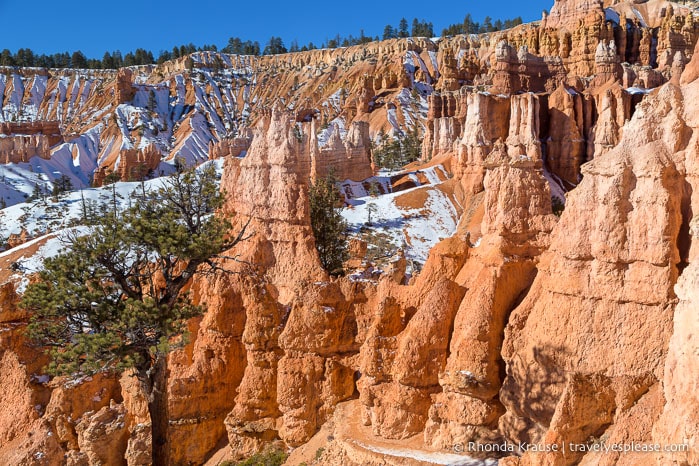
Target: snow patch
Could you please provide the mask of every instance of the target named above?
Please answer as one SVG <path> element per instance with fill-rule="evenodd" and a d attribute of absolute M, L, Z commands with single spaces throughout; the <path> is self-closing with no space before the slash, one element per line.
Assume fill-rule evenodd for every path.
<path fill-rule="evenodd" d="M 450 453 L 434 452 L 398 447 L 392 448 L 382 446 L 366 444 L 357 440 L 350 440 L 360 447 L 378 454 L 409 459 L 434 464 L 454 466 L 497 466 L 498 460 L 492 459 L 487 459 L 483 460 L 477 459 L 464 455 L 459 455 Z"/>
<path fill-rule="evenodd" d="M 361 182 L 344 181 L 341 186 L 350 206 L 343 209 L 342 214 L 354 234 L 359 234 L 363 227 L 369 227 L 372 232 L 385 234 L 392 245 L 397 249 L 403 249 L 408 259 L 421 263 L 425 262 L 430 250 L 436 243 L 453 235 L 459 219 L 457 210 L 450 198 L 435 186 L 442 182 L 436 170 L 441 170 L 440 166 L 420 170 L 428 180 L 428 184 L 397 192 L 391 192 L 390 177 L 374 177 Z M 427 189 L 427 198 L 423 206 L 416 208 L 401 207 L 395 202 L 398 197 L 418 189 Z M 384 194 L 375 196 L 369 195 L 365 186 L 372 183 L 379 183 Z M 418 178 L 414 172 L 405 174 L 419 185 Z"/>

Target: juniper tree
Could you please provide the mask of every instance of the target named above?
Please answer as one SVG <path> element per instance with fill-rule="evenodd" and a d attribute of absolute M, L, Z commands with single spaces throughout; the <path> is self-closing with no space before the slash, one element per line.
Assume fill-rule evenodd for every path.
<path fill-rule="evenodd" d="M 152 460 L 155 465 L 168 465 L 167 425 L 167 353 L 186 342 L 186 320 L 203 313 L 203 308 L 193 303 L 184 289 L 197 273 L 213 273 L 223 269 L 221 254 L 243 240 L 245 227 L 232 236 L 230 221 L 214 214 L 224 200 L 217 186 L 215 170 L 211 167 L 199 171 L 192 170 L 166 180 L 159 189 L 147 190 L 144 186 L 131 207 L 119 212 L 116 203 L 92 216 L 88 234 L 68 236 L 66 251 L 53 258 L 47 259 L 37 281 L 28 286 L 20 305 L 32 314 L 27 330 L 31 341 L 47 349 L 51 360 L 46 369 L 49 374 L 77 377 L 103 372 L 119 373 L 132 368 L 148 395 L 148 407 L 152 423 Z"/>

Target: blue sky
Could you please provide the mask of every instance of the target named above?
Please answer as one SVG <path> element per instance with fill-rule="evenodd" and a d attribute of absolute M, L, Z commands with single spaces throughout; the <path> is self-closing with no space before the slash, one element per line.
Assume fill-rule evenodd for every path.
<path fill-rule="evenodd" d="M 522 16 L 525 21 L 540 19 L 542 10 L 552 7 L 553 0 L 505 0 L 477 1 L 471 0 L 405 1 L 365 0 L 335 1 L 331 0 L 281 1 L 239 0 L 225 1 L 197 0 L 144 0 L 133 2 L 36 0 L 32 2 L 0 0 L 0 49 L 8 48 L 13 52 L 22 47 L 29 48 L 39 53 L 49 53 L 80 50 L 91 58 L 101 58 L 105 50 L 120 50 L 124 53 L 140 47 L 153 51 L 156 56 L 160 50 L 185 43 L 225 45 L 230 36 L 259 41 L 263 48 L 271 35 L 281 36 L 287 46 L 295 39 L 302 45 L 312 41 L 317 45 L 337 34 L 357 36 L 362 28 L 367 36 L 381 35 L 386 24 L 397 26 L 400 17 L 424 19 L 433 23 L 438 35 L 446 25 L 462 21 L 466 13 L 471 13 L 475 21 L 481 22 L 485 16 L 503 19 Z"/>

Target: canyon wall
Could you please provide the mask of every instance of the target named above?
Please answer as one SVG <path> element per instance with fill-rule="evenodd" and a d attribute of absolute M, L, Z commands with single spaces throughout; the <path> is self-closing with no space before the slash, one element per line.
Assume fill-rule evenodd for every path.
<path fill-rule="evenodd" d="M 372 140 L 382 130 L 401 135 L 417 126 L 427 139 L 424 156 L 428 158 L 448 149 L 448 141 L 461 136 L 461 128 L 448 129 L 446 121 L 435 124 L 427 114 L 428 100 L 469 87 L 498 94 L 525 92 L 550 93 L 563 86 L 583 94 L 614 80 L 626 88 L 654 88 L 678 74 L 692 55 L 699 25 L 688 8 L 658 0 L 637 4 L 563 0 L 556 2 L 543 21 L 488 34 L 447 37 L 435 41 L 422 38 L 394 39 L 343 48 L 254 57 L 202 52 L 162 64 L 111 70 L 84 70 L 5 69 L 0 78 L 0 123 L 59 122 L 63 139 L 85 147 L 100 169 L 99 179 L 114 171 L 127 180 L 145 157 L 121 156 L 148 146 L 170 165 L 179 159 L 193 165 L 209 158 L 209 145 L 229 145 L 262 117 L 264 110 L 280 103 L 299 114 L 315 115 L 320 127 L 335 123 L 347 128 L 354 122 L 367 122 Z M 33 154 L 21 145 L 6 154 L 4 160 L 24 160 Z M 558 175 L 571 183 L 578 183 L 574 172 Z M 595 124 L 597 108 L 588 109 L 587 121 Z M 454 114 L 449 107 L 435 112 L 434 118 L 443 111 L 445 117 Z M 593 140 L 586 126 L 581 139 Z M 148 169 L 155 168 L 148 153 Z M 60 141 L 49 140 L 50 149 Z M 618 114 L 619 121 L 630 116 Z M 444 134 L 455 133 L 446 140 Z"/>
<path fill-rule="evenodd" d="M 349 447 L 378 453 L 372 442 L 404 441 L 428 455 L 470 443 L 592 444 L 596 442 L 687 443 L 689 451 L 624 454 L 527 452 L 501 460 L 506 465 L 696 464 L 698 458 L 696 269 L 698 223 L 692 214 L 699 201 L 698 137 L 699 58 L 694 51 L 697 24 L 687 10 L 660 0 L 638 4 L 640 18 L 623 2 L 558 0 L 542 22 L 482 36 L 384 41 L 363 46 L 263 57 L 223 57 L 227 74 L 206 68 L 218 54 L 196 54 L 191 72 L 183 60 L 149 68 L 96 73 L 92 81 L 75 78 L 76 101 L 64 100 L 65 75 L 47 78 L 54 97 L 38 106 L 40 118 L 60 121 L 62 135 L 99 128 L 99 177 L 116 170 L 122 178 L 133 178 L 135 166 L 157 170 L 161 159 L 206 155 L 225 158 L 222 187 L 229 195 L 222 214 L 233 218 L 236 231 L 247 224 L 247 239 L 225 255 L 237 260 L 221 263 L 233 273 L 195 279 L 193 297 L 207 306 L 207 314 L 189 323 L 191 343 L 169 356 L 170 451 L 177 464 L 201 464 L 215 453 L 229 459 L 247 457 L 272 443 L 300 450 L 320 435 L 325 452 L 314 464 L 363 464 L 345 453 Z M 433 247 L 421 271 L 407 276 L 405 258 L 395 257 L 381 274 L 329 277 L 319 263 L 310 223 L 308 182 L 333 170 L 338 178 L 359 181 L 372 175 L 370 139 L 382 129 L 405 130 L 416 124 L 424 126 L 421 167 L 440 161 L 450 168 L 452 195 L 463 211 L 455 234 Z M 141 388 L 131 376 L 65 380 L 41 376 L 42 356 L 24 343 L 26 317 L 16 306 L 18 298 L 11 283 L 0 287 L 0 392 L 0 457 L 9 464 L 149 464 L 150 422 Z M 352 409 L 358 424 L 348 427 L 356 438 L 337 439 L 320 429 L 347 419 L 336 418 L 339 404 Z M 84 118 L 87 107 L 101 103 L 100 118 Z M 172 147 L 161 145 L 154 129 L 176 141 Z M 44 79 L 30 73 L 18 80 Z M 4 88 L 5 102 L 16 95 Z"/>

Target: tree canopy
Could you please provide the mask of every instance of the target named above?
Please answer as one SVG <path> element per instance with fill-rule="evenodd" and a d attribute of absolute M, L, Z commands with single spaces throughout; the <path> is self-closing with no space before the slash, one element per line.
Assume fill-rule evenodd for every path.
<path fill-rule="evenodd" d="M 311 185 L 309 191 L 311 224 L 322 267 L 332 275 L 338 275 L 343 273 L 344 262 L 348 259 L 347 232 L 348 225 L 341 214 L 340 202 L 341 198 L 333 174 L 316 179 Z"/>
<path fill-rule="evenodd" d="M 161 64 L 167 61 L 183 57 L 199 51 L 216 51 L 220 49 L 214 44 L 206 44 L 198 47 L 190 43 L 174 47 L 170 50 L 161 50 L 156 57 L 151 51 L 141 48 L 123 55 L 121 51 L 105 52 L 101 59 L 88 58 L 80 51 L 49 54 L 36 54 L 28 48 L 20 48 L 14 54 L 6 48 L 0 52 L 0 66 L 11 66 L 57 68 L 113 69 L 122 67 L 155 64 Z M 266 46 L 262 49 L 259 42 L 233 37 L 219 50 L 224 53 L 246 55 L 265 55 L 312 50 L 318 48 L 312 41 L 300 47 L 297 40 L 293 39 L 288 50 L 284 45 L 281 37 L 272 36 Z M 482 23 L 475 22 L 471 15 L 467 14 L 462 22 L 449 25 L 441 30 L 443 36 L 460 34 L 487 33 L 510 28 L 523 23 L 521 17 L 502 20 L 485 17 Z M 385 25 L 381 38 L 386 39 L 414 37 L 431 37 L 435 36 L 433 23 L 415 18 L 409 23 L 406 18 L 401 18 L 397 27 Z M 358 36 L 350 35 L 344 37 L 339 34 L 322 42 L 319 48 L 329 48 L 346 47 L 379 40 L 379 36 L 366 35 L 361 29 Z"/>
<path fill-rule="evenodd" d="M 411 130 L 399 135 L 395 138 L 391 138 L 382 130 L 379 134 L 372 154 L 374 162 L 377 166 L 393 170 L 400 168 L 419 159 L 421 154 L 421 141 L 417 124 Z"/>
<path fill-rule="evenodd" d="M 102 372 L 117 373 L 132 367 L 149 394 L 149 409 L 153 425 L 154 464 L 164 464 L 167 429 L 166 376 L 165 355 L 184 341 L 187 320 L 203 312 L 203 308 L 192 303 L 185 289 L 196 273 L 214 273 L 223 269 L 221 254 L 244 239 L 245 229 L 232 236 L 230 221 L 215 214 L 225 198 L 218 188 L 213 165 L 167 178 L 158 189 L 147 190 L 143 183 L 130 208 L 119 212 L 116 203 L 116 188 L 112 188 L 113 201 L 111 206 L 85 212 L 87 234 L 70 234 L 67 239 L 67 249 L 56 257 L 47 259 L 37 281 L 29 285 L 20 304 L 31 313 L 28 335 L 35 344 L 49 348 L 51 361 L 46 371 L 53 375 L 83 376 Z"/>

